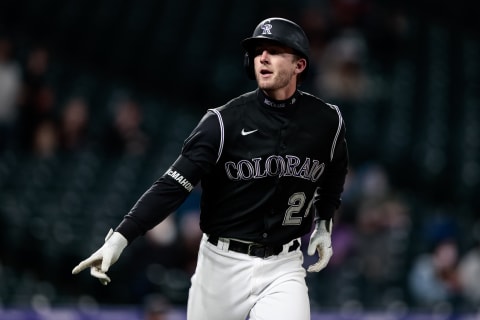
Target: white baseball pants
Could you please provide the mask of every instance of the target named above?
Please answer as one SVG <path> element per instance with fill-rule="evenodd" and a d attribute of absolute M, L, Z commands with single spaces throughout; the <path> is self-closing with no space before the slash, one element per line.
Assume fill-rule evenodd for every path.
<path fill-rule="evenodd" d="M 207 241 L 208 236 L 204 235 L 201 241 L 197 265 L 189 293 L 187 316 L 187 320 L 310 320 L 310 307 L 307 287 L 305 282 L 306 270 L 302 267 L 303 259 L 303 253 L 298 249 L 288 253 L 291 243 L 285 245 L 281 254 L 265 258 L 252 257 L 246 254 L 228 251 L 228 241 L 219 240 L 216 246 Z"/>

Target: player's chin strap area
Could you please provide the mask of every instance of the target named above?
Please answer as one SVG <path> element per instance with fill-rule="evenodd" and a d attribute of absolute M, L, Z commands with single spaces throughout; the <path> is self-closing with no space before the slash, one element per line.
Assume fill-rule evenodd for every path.
<path fill-rule="evenodd" d="M 283 245 L 271 246 L 255 243 L 249 243 L 238 241 L 232 239 L 228 239 L 229 244 L 228 246 L 228 250 L 249 255 L 250 256 L 265 258 L 279 254 L 283 251 L 284 247 Z M 298 240 L 294 240 L 290 247 L 288 249 L 288 253 L 296 250 L 300 247 L 300 243 Z M 219 237 L 215 236 L 209 236 L 207 241 L 217 246 L 219 241 Z"/>

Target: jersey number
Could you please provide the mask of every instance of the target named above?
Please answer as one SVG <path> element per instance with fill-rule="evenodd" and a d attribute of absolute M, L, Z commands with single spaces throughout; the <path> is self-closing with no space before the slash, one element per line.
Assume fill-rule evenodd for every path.
<path fill-rule="evenodd" d="M 300 225 L 302 221 L 303 217 L 293 216 L 300 212 L 305 204 L 306 200 L 305 192 L 298 192 L 293 194 L 289 197 L 288 202 L 289 206 L 285 213 L 284 219 L 282 225 Z M 310 211 L 311 206 L 313 202 L 313 197 L 307 207 L 304 217 L 307 217 Z"/>

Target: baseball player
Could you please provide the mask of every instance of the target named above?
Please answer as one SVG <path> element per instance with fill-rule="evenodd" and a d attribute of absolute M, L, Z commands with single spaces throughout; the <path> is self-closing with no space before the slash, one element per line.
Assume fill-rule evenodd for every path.
<path fill-rule="evenodd" d="M 307 271 L 318 272 L 326 266 L 332 254 L 331 241 L 332 217 L 339 206 L 348 164 L 348 157 L 344 123 L 339 108 L 297 88 L 309 68 L 309 43 L 304 31 L 294 22 L 281 18 L 271 18 L 263 21 L 254 29 L 253 36 L 242 41 L 245 52 L 245 67 L 249 77 L 256 80 L 258 88 L 242 95 L 217 108 L 209 109 L 184 142 L 180 155 L 164 174 L 144 193 L 114 231 L 110 230 L 102 247 L 72 270 L 75 274 L 89 267 L 92 275 L 107 285 L 111 280 L 106 273 L 129 243 L 158 224 L 181 205 L 197 183 L 202 183 L 200 226 L 204 234 L 200 246 L 196 270 L 191 280 L 188 300 L 187 320 L 243 320 L 247 319 L 298 320 L 310 320 L 310 307 L 300 242 L 301 237 L 313 229 L 308 247 L 308 255 L 318 253 L 319 261 L 309 267 Z"/>

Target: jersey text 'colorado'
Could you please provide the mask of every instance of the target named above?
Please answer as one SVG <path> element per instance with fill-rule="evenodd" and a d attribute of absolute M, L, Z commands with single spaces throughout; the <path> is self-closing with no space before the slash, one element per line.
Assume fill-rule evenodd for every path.
<path fill-rule="evenodd" d="M 284 157 L 280 155 L 272 155 L 264 159 L 260 157 L 249 160 L 245 159 L 237 162 L 229 161 L 225 162 L 225 172 L 229 179 L 234 181 L 239 180 L 244 180 L 257 179 L 275 176 L 282 177 L 291 176 L 308 180 L 315 182 L 319 179 L 323 172 L 325 165 L 317 160 L 312 160 L 307 157 L 303 162 L 299 157 L 291 155 L 285 155 Z"/>

